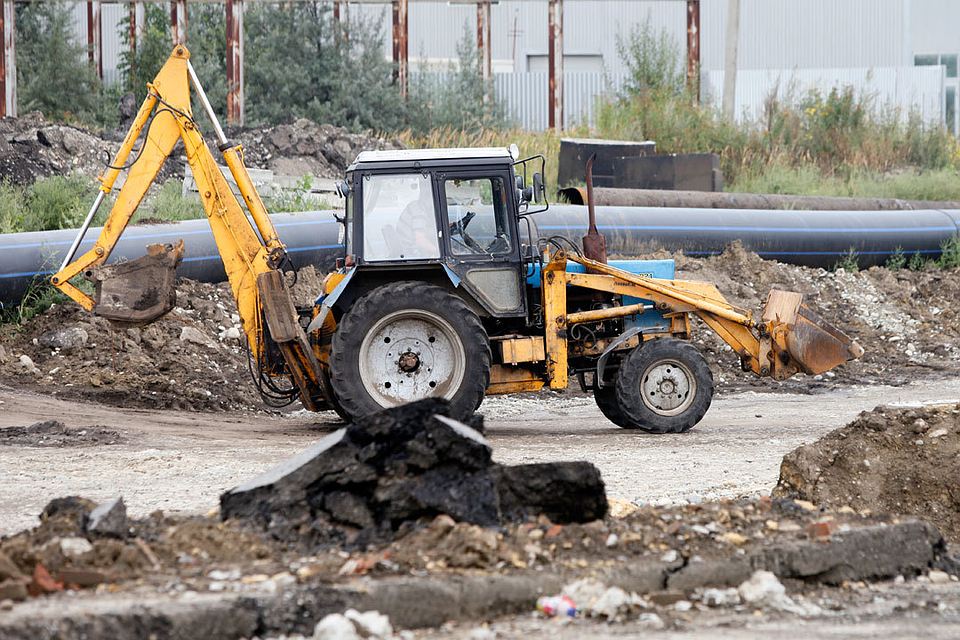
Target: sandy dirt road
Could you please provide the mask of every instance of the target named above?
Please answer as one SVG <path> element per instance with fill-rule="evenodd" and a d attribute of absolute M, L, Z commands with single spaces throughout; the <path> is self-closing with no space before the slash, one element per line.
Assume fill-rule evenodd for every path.
<path fill-rule="evenodd" d="M 744 392 L 718 398 L 702 423 L 687 435 L 653 436 L 621 430 L 606 422 L 589 397 L 551 395 L 489 398 L 480 409 L 487 419 L 487 433 L 499 462 L 514 463 L 586 458 L 600 467 L 610 496 L 640 502 L 666 503 L 765 493 L 776 483 L 780 460 L 786 452 L 847 422 L 862 410 L 881 404 L 920 404 L 960 400 L 960 379 L 898 387 L 849 387 L 814 395 Z M 181 513 L 204 513 L 217 506 L 220 493 L 281 460 L 339 425 L 331 414 L 297 413 L 283 416 L 254 413 L 203 413 L 125 409 L 67 401 L 0 387 L 0 427 L 22 426 L 49 419 L 61 420 L 71 427 L 102 426 L 122 433 L 122 444 L 75 447 L 0 446 L 0 535 L 34 525 L 38 513 L 51 498 L 79 494 L 99 501 L 122 494 L 132 515 L 138 518 L 156 509 Z"/>

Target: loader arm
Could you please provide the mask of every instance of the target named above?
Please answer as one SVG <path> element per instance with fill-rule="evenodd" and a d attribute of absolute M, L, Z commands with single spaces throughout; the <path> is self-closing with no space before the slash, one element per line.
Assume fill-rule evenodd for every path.
<path fill-rule="evenodd" d="M 246 341 L 261 376 L 259 382 L 266 381 L 274 395 L 299 396 L 307 409 L 320 410 L 328 397 L 324 374 L 297 320 L 296 311 L 279 269 L 286 252 L 242 161 L 242 147 L 228 142 L 190 64 L 188 49 L 178 45 L 148 88 L 148 93 L 114 160 L 99 178 L 100 192 L 59 272 L 52 276 L 51 283 L 86 309 L 120 322 L 147 323 L 170 309 L 157 281 L 158 264 L 171 271 L 182 255 L 182 244 L 172 249 L 151 247 L 142 264 L 103 266 L 176 143 L 181 140 L 192 173 L 236 302 Z M 190 96 L 191 83 L 216 130 L 222 156 L 236 182 L 253 223 L 247 217 L 211 153 L 193 117 Z M 99 205 L 113 189 L 121 170 L 129 170 L 93 248 L 74 259 L 74 254 Z M 96 300 L 69 281 L 80 274 L 98 282 Z M 120 285 L 107 284 L 113 269 L 135 278 Z M 268 382 L 271 377 L 288 377 L 296 384 L 281 390 Z M 130 160 L 136 141 L 143 137 L 138 153 Z"/>
<path fill-rule="evenodd" d="M 567 285 L 650 300 L 661 310 L 678 314 L 691 313 L 699 317 L 740 356 L 743 368 L 759 375 L 784 380 L 798 373 L 819 374 L 863 354 L 863 349 L 840 331 L 826 323 L 804 305 L 800 293 L 772 290 L 760 318 L 729 303 L 713 283 L 656 279 L 631 273 L 579 255 L 556 251 L 544 268 L 544 315 L 554 323 L 547 330 L 548 371 L 552 388 L 566 388 L 566 329 L 579 321 L 589 321 L 591 314 L 601 313 L 606 317 L 634 315 L 642 305 L 616 307 L 598 312 L 567 313 L 565 299 Z M 587 267 L 588 273 L 566 272 L 567 259 Z"/>

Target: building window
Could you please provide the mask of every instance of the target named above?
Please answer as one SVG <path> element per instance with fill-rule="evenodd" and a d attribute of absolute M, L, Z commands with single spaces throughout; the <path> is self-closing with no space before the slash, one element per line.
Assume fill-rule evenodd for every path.
<path fill-rule="evenodd" d="M 939 64 L 939 56 L 935 54 L 926 54 L 922 55 L 915 55 L 915 66 L 935 66 Z"/>

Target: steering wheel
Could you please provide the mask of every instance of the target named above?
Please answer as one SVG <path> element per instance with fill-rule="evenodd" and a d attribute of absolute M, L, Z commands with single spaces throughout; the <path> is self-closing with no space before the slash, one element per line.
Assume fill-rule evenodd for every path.
<path fill-rule="evenodd" d="M 449 224 L 449 231 L 451 235 L 460 235 L 463 239 L 465 245 L 476 252 L 485 253 L 483 247 L 467 234 L 466 229 L 472 220 L 477 214 L 472 211 L 468 211 L 464 216 L 456 221 Z"/>

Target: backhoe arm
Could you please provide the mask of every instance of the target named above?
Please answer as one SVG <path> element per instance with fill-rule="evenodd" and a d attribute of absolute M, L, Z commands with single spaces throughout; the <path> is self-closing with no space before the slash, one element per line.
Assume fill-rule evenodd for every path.
<path fill-rule="evenodd" d="M 279 269 L 286 252 L 242 161 L 242 147 L 228 142 L 189 62 L 189 51 L 178 45 L 152 83 L 148 83 L 148 93 L 112 164 L 100 177 L 100 193 L 59 272 L 50 279 L 53 284 L 88 310 L 119 321 L 147 322 L 169 310 L 153 300 L 164 295 L 154 291 L 156 277 L 149 269 L 160 261 L 171 270 L 181 255 L 153 247 L 144 265 L 119 265 L 103 266 L 168 156 L 180 140 L 197 184 L 199 193 L 241 317 L 245 338 L 258 367 L 257 386 L 275 400 L 299 395 L 307 409 L 320 409 L 329 396 L 326 392 L 325 375 L 297 321 L 296 311 Z M 191 82 L 215 129 L 223 156 L 254 222 L 249 221 L 203 138 L 192 113 L 190 97 Z M 121 170 L 129 170 L 96 242 L 90 250 L 73 260 L 77 247 L 104 197 L 111 192 Z M 134 271 L 144 266 L 138 283 L 111 288 L 103 274 L 112 270 Z M 98 282 L 96 300 L 69 282 L 80 273 Z M 288 375 L 296 385 L 286 388 L 277 387 L 270 378 Z M 142 313 L 123 311 L 121 303 L 136 304 L 145 300 Z M 140 134 L 143 138 L 135 158 L 129 160 Z M 182 252 L 182 245 L 172 252 Z"/>

